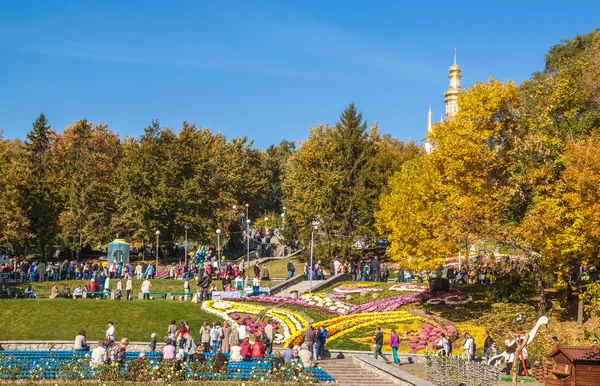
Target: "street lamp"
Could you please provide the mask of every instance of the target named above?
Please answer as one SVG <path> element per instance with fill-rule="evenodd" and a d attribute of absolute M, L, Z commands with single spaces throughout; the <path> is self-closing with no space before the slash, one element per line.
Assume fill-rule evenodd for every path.
<path fill-rule="evenodd" d="M 218 229 L 216 231 L 218 242 L 218 250 L 217 248 L 218 255 L 218 259 L 220 265 L 221 263 L 221 258 L 220 235 L 221 231 L 222 230 Z"/>
<path fill-rule="evenodd" d="M 184 247 L 185 249 L 184 264 L 187 265 L 188 249 L 188 237 L 187 233 L 188 229 L 188 225 L 186 224 L 184 225 L 185 233 L 185 245 Z"/>
<path fill-rule="evenodd" d="M 249 226 L 251 221 L 249 219 L 246 220 L 247 228 L 247 265 L 246 269 L 249 269 L 249 265 L 250 247 L 250 231 Z"/>
<path fill-rule="evenodd" d="M 284 230 L 285 226 L 285 207 L 283 207 L 283 212 L 281 213 L 282 223 L 282 230 Z"/>
<path fill-rule="evenodd" d="M 311 244 L 310 261 L 310 265 L 308 273 L 309 275 L 309 293 L 312 293 L 312 279 L 314 274 L 313 271 L 313 263 L 314 241 L 314 234 L 315 230 L 317 230 L 320 223 L 317 221 L 312 222 L 313 228 L 311 234 Z"/>
<path fill-rule="evenodd" d="M 159 240 L 160 232 L 158 229 L 156 232 L 156 271 L 158 271 L 158 265 L 159 247 Z"/>
<path fill-rule="evenodd" d="M 265 228 L 269 227 L 268 226 L 268 222 L 269 218 L 267 217 L 264 218 L 265 222 Z"/>

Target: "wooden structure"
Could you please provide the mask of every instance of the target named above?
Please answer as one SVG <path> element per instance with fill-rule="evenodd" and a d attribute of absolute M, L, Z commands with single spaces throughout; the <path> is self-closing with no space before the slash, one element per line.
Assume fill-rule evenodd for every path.
<path fill-rule="evenodd" d="M 600 385 L 600 352 L 596 346 L 588 347 L 566 347 L 559 344 L 554 346 L 552 352 L 548 355 L 554 362 L 550 375 L 545 378 L 545 385 L 550 386 L 595 386 Z"/>

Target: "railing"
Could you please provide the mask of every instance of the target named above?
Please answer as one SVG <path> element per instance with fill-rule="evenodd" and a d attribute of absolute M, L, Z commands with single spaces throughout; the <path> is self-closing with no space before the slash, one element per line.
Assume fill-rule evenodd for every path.
<path fill-rule="evenodd" d="M 321 280 L 317 281 L 313 280 L 312 292 L 317 292 L 322 289 L 330 286 L 333 284 L 343 281 L 348 281 L 352 280 L 352 275 L 348 273 L 340 273 L 342 274 L 337 274 L 325 280 Z"/>

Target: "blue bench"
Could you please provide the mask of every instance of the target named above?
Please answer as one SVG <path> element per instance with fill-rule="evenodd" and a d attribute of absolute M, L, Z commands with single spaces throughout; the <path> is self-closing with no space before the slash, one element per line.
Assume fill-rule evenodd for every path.
<path fill-rule="evenodd" d="M 92 353 L 88 352 L 65 351 L 0 351 L 0 367 L 12 366 L 13 371 L 19 371 L 19 378 L 40 377 L 47 379 L 55 379 L 61 371 L 61 367 L 73 360 L 83 358 Z M 265 358 L 254 358 L 240 362 L 228 362 L 227 374 L 219 374 L 205 373 L 201 374 L 201 378 L 205 379 L 222 380 L 232 379 L 247 380 L 257 375 L 264 376 L 271 368 L 271 354 Z M 305 372 L 310 373 L 315 381 L 324 382 L 335 382 L 334 378 L 321 368 L 306 368 Z M 139 352 L 129 351 L 126 355 L 123 371 L 125 374 L 125 367 L 134 359 L 139 357 Z M 158 360 L 163 353 L 157 352 L 145 352 L 149 360 Z M 188 378 L 194 375 L 188 362 L 184 364 Z M 85 376 L 91 378 L 93 374 L 91 369 L 88 369 Z M 209 362 L 212 358 L 212 354 L 207 352 L 206 357 Z M 8 374 L 0 378 L 9 378 Z"/>

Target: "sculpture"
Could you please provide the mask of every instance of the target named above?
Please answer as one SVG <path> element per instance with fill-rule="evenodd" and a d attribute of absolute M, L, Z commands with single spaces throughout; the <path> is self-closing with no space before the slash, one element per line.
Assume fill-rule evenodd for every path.
<path fill-rule="evenodd" d="M 511 341 L 507 340 L 506 343 L 504 352 L 489 359 L 488 365 L 497 366 L 505 362 L 510 355 L 514 355 L 515 358 L 520 356 L 522 349 L 526 347 L 534 338 L 540 326 L 548 324 L 548 318 L 545 316 L 541 316 L 531 331 L 521 336 L 519 335 L 515 337 L 512 333 L 514 339 Z M 513 371 L 513 384 L 516 384 L 516 371 Z"/>

